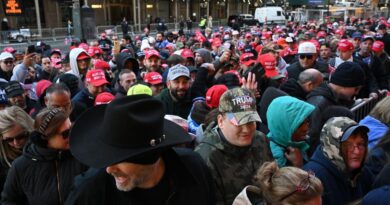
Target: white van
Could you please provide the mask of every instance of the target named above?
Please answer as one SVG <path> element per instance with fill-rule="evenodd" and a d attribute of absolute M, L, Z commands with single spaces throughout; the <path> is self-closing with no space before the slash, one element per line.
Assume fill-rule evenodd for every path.
<path fill-rule="evenodd" d="M 285 24 L 286 22 L 286 20 L 284 12 L 282 8 L 281 7 L 277 7 L 271 6 L 270 7 L 266 7 L 256 8 L 255 13 L 255 19 L 257 19 L 260 23 L 265 24 L 263 23 L 270 24 L 271 22 L 275 23 L 280 24 Z"/>

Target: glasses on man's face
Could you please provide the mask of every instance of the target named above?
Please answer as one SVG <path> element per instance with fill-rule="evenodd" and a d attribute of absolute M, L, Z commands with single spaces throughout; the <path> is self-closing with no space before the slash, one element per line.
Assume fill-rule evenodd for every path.
<path fill-rule="evenodd" d="M 310 60 L 314 57 L 313 56 L 312 54 L 303 54 L 299 55 L 299 56 L 301 60 L 302 60 L 306 58 L 306 59 Z"/>
<path fill-rule="evenodd" d="M 13 64 L 15 62 L 11 61 L 3 61 L 5 65 L 6 64 Z"/>
<path fill-rule="evenodd" d="M 3 139 L 3 141 L 10 144 L 14 142 L 14 140 L 19 141 L 25 139 L 29 136 L 29 132 L 25 131 L 26 132 L 23 132 L 19 134 L 16 136 L 5 139 Z"/>
<path fill-rule="evenodd" d="M 300 183 L 296 188 L 295 190 L 283 197 L 279 200 L 280 202 L 291 196 L 296 193 L 300 193 L 306 191 L 310 186 L 310 179 L 315 177 L 315 173 L 311 171 L 306 172 L 308 173 L 307 177 L 303 179 Z"/>
<path fill-rule="evenodd" d="M 59 134 L 61 135 L 63 139 L 68 139 L 69 137 L 70 129 L 68 129 L 63 131 Z"/>
<path fill-rule="evenodd" d="M 363 149 L 366 149 L 367 145 L 364 143 L 352 144 L 354 143 L 345 143 L 344 145 L 346 149 L 350 152 L 351 152 L 355 151 L 356 147 L 359 151 L 365 150 Z"/>

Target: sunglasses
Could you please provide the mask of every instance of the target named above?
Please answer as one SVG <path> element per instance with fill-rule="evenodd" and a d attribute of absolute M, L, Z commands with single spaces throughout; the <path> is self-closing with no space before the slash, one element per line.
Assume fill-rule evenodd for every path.
<path fill-rule="evenodd" d="M 243 62 L 245 62 L 251 60 L 255 60 L 255 58 L 253 57 L 245 57 L 247 58 L 243 58 L 242 61 Z"/>
<path fill-rule="evenodd" d="M 5 65 L 6 64 L 13 64 L 15 62 L 11 61 L 3 61 Z"/>
<path fill-rule="evenodd" d="M 314 57 L 312 56 L 314 55 L 308 54 L 304 55 L 301 55 L 299 56 L 301 60 L 302 60 L 306 58 L 309 60 L 310 60 Z"/>
<path fill-rule="evenodd" d="M 23 132 L 18 135 L 14 137 L 8 138 L 3 140 L 4 142 L 9 143 L 9 144 L 14 142 L 14 140 L 18 141 L 26 138 L 29 136 L 29 132 L 25 131 L 26 132 Z"/>
<path fill-rule="evenodd" d="M 306 172 L 308 173 L 307 177 L 303 179 L 293 192 L 290 193 L 283 197 L 279 200 L 280 202 L 284 200 L 289 197 L 298 192 L 298 193 L 303 192 L 309 189 L 310 185 L 310 179 L 315 177 L 315 176 L 314 172 L 310 171 Z"/>
<path fill-rule="evenodd" d="M 71 129 L 66 129 L 68 130 L 65 130 L 59 134 L 61 135 L 63 139 L 68 139 L 69 138 L 70 130 Z"/>

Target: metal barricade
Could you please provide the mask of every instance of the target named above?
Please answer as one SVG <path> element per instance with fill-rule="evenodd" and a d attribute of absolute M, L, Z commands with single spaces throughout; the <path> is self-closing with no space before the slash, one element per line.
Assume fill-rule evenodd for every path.
<path fill-rule="evenodd" d="M 362 119 L 368 115 L 378 102 L 385 98 L 387 96 L 387 92 L 380 92 L 377 99 L 371 97 L 367 99 L 361 99 L 361 101 L 362 102 L 358 103 L 350 109 L 353 112 L 355 117 L 355 121 L 359 122 Z"/>

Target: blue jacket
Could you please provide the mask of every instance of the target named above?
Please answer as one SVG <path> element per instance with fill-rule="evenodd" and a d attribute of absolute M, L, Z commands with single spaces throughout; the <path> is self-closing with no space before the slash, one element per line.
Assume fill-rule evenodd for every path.
<path fill-rule="evenodd" d="M 290 96 L 282 96 L 284 97 L 279 97 L 273 100 L 269 107 L 268 106 L 267 117 L 268 127 L 270 132 L 266 135 L 270 138 L 270 145 L 272 153 L 274 158 L 277 162 L 280 168 L 281 167 L 287 166 L 287 160 L 284 155 L 286 151 L 287 147 L 292 147 L 299 148 L 305 157 L 305 151 L 310 147 L 307 143 L 303 141 L 298 142 L 292 141 L 292 137 L 297 128 L 305 121 L 315 108 L 314 106 Z"/>
<path fill-rule="evenodd" d="M 376 145 L 389 128 L 389 127 L 380 121 L 374 118 L 369 115 L 368 115 L 360 121 L 359 124 L 364 125 L 368 127 L 370 131 L 368 133 L 368 146 L 370 150 Z"/>
<path fill-rule="evenodd" d="M 304 170 L 310 170 L 314 172 L 316 177 L 320 179 L 322 183 L 324 188 L 324 192 L 322 198 L 322 205 L 345 205 L 356 200 L 361 198 L 370 191 L 371 185 L 373 180 L 373 176 L 369 170 L 365 167 L 363 167 L 360 173 L 355 177 L 354 182 L 350 181 L 346 173 L 341 172 L 336 166 L 336 165 L 329 160 L 323 153 L 321 146 L 318 146 L 311 159 L 309 163 L 304 166 Z M 351 185 L 355 183 L 355 187 Z"/>

